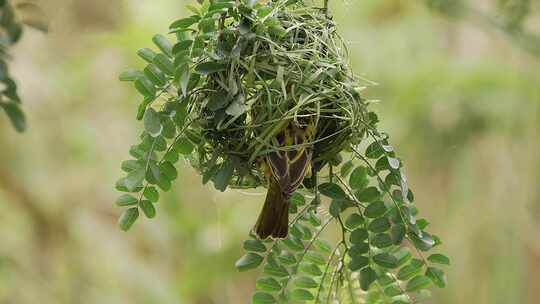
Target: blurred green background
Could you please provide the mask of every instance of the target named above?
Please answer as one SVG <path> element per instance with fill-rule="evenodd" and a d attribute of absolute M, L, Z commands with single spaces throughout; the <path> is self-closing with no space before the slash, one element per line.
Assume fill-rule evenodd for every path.
<path fill-rule="evenodd" d="M 53 303 L 248 303 L 257 273 L 237 273 L 233 264 L 241 254 L 241 243 L 254 223 L 265 193 L 217 192 L 210 186 L 201 186 L 201 178 L 184 164 L 175 188 L 159 203 L 157 220 L 140 220 L 128 234 L 117 230 L 116 221 L 121 210 L 112 205 L 117 195 L 113 185 L 121 175 L 120 162 L 128 157 L 128 150 L 142 127 L 135 119 L 138 97 L 131 85 L 116 80 L 120 72 L 131 66 L 142 66 L 135 53 L 139 47 L 150 46 L 153 33 L 165 33 L 170 22 L 189 13 L 183 8 L 188 1 L 158 0 L 49 0 L 43 5 L 51 20 L 51 32 L 46 35 L 30 30 L 13 51 L 12 72 L 18 81 L 30 129 L 21 136 L 12 129 L 4 115 L 0 116 L 0 304 Z M 446 19 L 428 10 L 421 0 L 336 0 L 332 2 L 332 11 L 348 46 L 355 73 L 378 83 L 367 90 L 368 97 L 382 100 L 375 106 L 382 120 L 382 128 L 390 133 L 402 157 L 422 215 L 431 220 L 431 230 L 444 239 L 443 250 L 452 257 L 448 288 L 435 291 L 430 304 L 540 303 L 540 127 L 540 59 L 517 47 L 501 33 L 472 23 Z M 526 26 L 540 33 L 540 3 L 533 1 L 533 13 Z"/>

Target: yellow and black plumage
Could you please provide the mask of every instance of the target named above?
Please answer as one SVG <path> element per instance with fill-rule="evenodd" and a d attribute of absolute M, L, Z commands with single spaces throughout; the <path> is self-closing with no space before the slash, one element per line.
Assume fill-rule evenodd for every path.
<path fill-rule="evenodd" d="M 261 169 L 265 174 L 268 180 L 268 190 L 264 205 L 256 224 L 255 231 L 259 238 L 264 239 L 269 237 L 278 238 L 285 238 L 288 234 L 288 219 L 290 198 L 302 182 L 305 176 L 310 173 L 313 150 L 311 142 L 314 136 L 314 127 L 311 122 L 306 128 L 299 127 L 291 123 L 281 132 L 274 139 L 276 144 L 282 147 L 291 147 L 291 150 L 278 151 L 270 153 L 261 160 Z"/>

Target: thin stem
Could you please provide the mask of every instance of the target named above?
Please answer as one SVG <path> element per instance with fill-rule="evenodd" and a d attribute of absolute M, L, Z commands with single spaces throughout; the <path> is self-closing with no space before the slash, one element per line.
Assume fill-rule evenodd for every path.
<path fill-rule="evenodd" d="M 320 298 L 320 294 L 325 280 L 333 260 L 334 256 L 336 256 L 337 252 L 342 244 L 340 241 L 340 243 L 336 245 L 330 256 L 323 275 L 321 279 L 321 282 L 318 289 L 317 294 L 315 298 L 315 304 L 319 303 Z"/>

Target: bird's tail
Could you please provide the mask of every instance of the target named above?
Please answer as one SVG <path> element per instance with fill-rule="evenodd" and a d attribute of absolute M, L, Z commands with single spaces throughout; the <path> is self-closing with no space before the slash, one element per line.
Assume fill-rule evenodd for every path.
<path fill-rule="evenodd" d="M 269 187 L 264 205 L 256 224 L 255 229 L 257 236 L 261 239 L 265 239 L 270 236 L 273 238 L 286 238 L 288 234 L 288 230 L 289 198 L 284 195 L 280 189 L 279 184 L 271 177 Z"/>

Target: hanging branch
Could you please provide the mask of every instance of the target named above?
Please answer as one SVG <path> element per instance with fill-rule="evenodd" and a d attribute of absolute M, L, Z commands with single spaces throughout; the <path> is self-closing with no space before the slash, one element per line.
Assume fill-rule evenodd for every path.
<path fill-rule="evenodd" d="M 121 80 L 134 82 L 135 89 L 144 97 L 137 115 L 144 125 L 140 143 L 130 148 L 132 159 L 121 164 L 126 176 L 118 181 L 116 188 L 124 193 L 115 204 L 126 208 L 120 220 L 120 227 L 126 231 L 138 220 L 140 209 L 149 219 L 156 215 L 155 205 L 161 193 L 169 190 L 178 175 L 176 164 L 182 156 L 201 174 L 203 183 L 213 182 L 215 189 L 267 187 L 268 192 L 264 210 L 279 210 L 268 223 L 285 223 L 277 229 L 268 232 L 275 237 L 268 239 L 256 229 L 242 245 L 246 252 L 236 263 L 237 270 L 245 271 L 262 267 L 262 273 L 255 285 L 252 303 L 283 303 L 312 301 L 316 303 L 358 303 L 362 299 L 380 299 L 377 303 L 416 303 L 431 285 L 443 288 L 446 284 L 444 272 L 435 264 L 449 264 L 449 259 L 441 254 L 422 255 L 440 244 L 440 239 L 426 231 L 428 220 L 417 218 L 418 212 L 399 159 L 384 134 L 378 131 L 378 118 L 360 94 L 362 85 L 349 67 L 345 45 L 328 14 L 328 0 L 324 1 L 323 9 L 303 6 L 303 1 L 276 0 L 262 4 L 255 1 L 203 1 L 192 16 L 174 21 L 169 29 L 177 38 L 173 44 L 165 36 L 156 35 L 153 40 L 160 52 L 145 48 L 137 53 L 148 63 L 142 71 L 131 70 L 122 74 Z M 338 240 L 324 241 L 325 232 L 332 229 Z M 345 282 L 352 276 L 359 278 L 355 284 Z"/>

